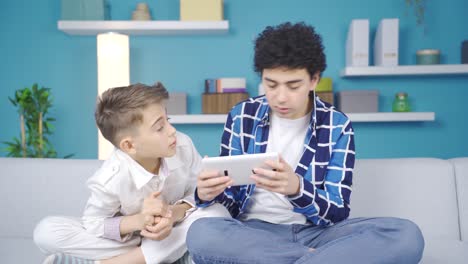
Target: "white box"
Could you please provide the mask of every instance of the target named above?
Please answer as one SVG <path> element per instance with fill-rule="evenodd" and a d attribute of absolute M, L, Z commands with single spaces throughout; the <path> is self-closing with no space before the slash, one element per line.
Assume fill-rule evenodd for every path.
<path fill-rule="evenodd" d="M 382 19 L 379 24 L 375 37 L 374 42 L 374 65 L 379 66 L 397 66 L 399 54 L 398 55 L 399 45 L 399 19 Z"/>
<path fill-rule="evenodd" d="M 170 92 L 169 95 L 169 99 L 166 105 L 166 109 L 168 114 L 171 115 L 183 115 L 187 114 L 187 93 L 183 92 Z"/>
<path fill-rule="evenodd" d="M 180 21 L 223 21 L 223 0 L 180 0 Z"/>
<path fill-rule="evenodd" d="M 353 19 L 350 24 L 348 31 L 347 39 L 346 44 L 346 67 L 365 66 L 369 66 L 369 19 Z"/>
<path fill-rule="evenodd" d="M 242 93 L 246 91 L 246 79 L 244 78 L 221 78 L 217 80 L 217 92 L 228 92 L 226 93 L 238 92 Z"/>
<path fill-rule="evenodd" d="M 246 79 L 244 78 L 221 78 L 219 79 L 221 87 L 222 88 L 246 88 Z"/>
<path fill-rule="evenodd" d="M 339 110 L 345 113 L 373 113 L 378 112 L 378 104 L 379 90 L 351 90 L 349 91 L 343 91 L 337 92 L 337 106 Z"/>

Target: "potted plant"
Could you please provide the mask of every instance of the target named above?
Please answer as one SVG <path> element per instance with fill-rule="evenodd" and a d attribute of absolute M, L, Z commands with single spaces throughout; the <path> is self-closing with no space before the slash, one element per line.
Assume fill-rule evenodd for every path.
<path fill-rule="evenodd" d="M 33 84 L 31 88 L 27 87 L 23 89 L 20 89 L 15 92 L 14 98 L 9 98 L 10 102 L 17 108 L 19 116 L 20 138 L 14 137 L 12 142 L 2 142 L 8 146 L 4 149 L 9 157 L 28 157 L 51 158 L 57 158 L 57 153 L 48 138 L 52 133 L 55 127 L 51 124 L 56 119 L 49 116 L 49 110 L 52 106 L 52 100 L 50 92 L 50 88 L 43 87 L 39 88 L 37 84 Z M 73 155 L 67 155 L 65 158 L 71 157 Z"/>
<path fill-rule="evenodd" d="M 407 7 L 413 7 L 413 11 L 416 17 L 416 21 L 418 25 L 424 25 L 425 16 L 426 0 L 405 0 Z"/>

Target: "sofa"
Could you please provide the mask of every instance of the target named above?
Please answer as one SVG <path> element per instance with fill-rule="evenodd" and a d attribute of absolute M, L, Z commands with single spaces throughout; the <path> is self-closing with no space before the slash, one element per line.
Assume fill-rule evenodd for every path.
<path fill-rule="evenodd" d="M 468 158 L 459 158 L 446 160 L 430 158 L 401 158 L 399 159 L 361 159 L 356 161 L 351 200 L 351 217 L 363 217 L 390 216 L 410 219 L 419 225 L 424 235 L 426 244 L 422 263 L 468 263 Z M 35 225 L 44 217 L 50 215 L 61 215 L 80 216 L 89 194 L 85 182 L 103 162 L 98 160 L 57 159 L 7 158 L 0 158 L 0 207 L 2 211 L 0 230 L 0 263 L 28 264 L 41 262 L 45 257 L 34 244 L 32 236 Z"/>

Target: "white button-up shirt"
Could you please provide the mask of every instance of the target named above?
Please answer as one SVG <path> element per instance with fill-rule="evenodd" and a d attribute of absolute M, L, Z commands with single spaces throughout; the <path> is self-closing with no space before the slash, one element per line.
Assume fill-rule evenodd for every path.
<path fill-rule="evenodd" d="M 160 196 L 170 205 L 182 200 L 194 205 L 194 193 L 197 176 L 201 168 L 201 158 L 189 137 L 184 134 L 177 132 L 177 139 L 176 154 L 172 157 L 162 159 L 159 175 L 155 175 L 149 172 L 125 153 L 118 149 L 114 150 L 109 159 L 105 161 L 100 169 L 88 180 L 87 184 L 91 191 L 91 195 L 86 205 L 82 219 L 85 229 L 90 233 L 100 237 L 104 235 L 105 220 L 116 216 L 137 214 L 141 211 L 143 200 L 153 192 L 162 191 Z M 131 237 L 127 236 L 124 241 Z"/>

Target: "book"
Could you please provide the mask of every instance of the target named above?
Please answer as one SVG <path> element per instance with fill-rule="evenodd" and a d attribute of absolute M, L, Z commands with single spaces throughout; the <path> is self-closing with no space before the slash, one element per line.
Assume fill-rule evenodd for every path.
<path fill-rule="evenodd" d="M 399 19 L 382 19 L 379 24 L 375 37 L 374 42 L 374 65 L 379 66 L 398 66 L 399 48 Z"/>
<path fill-rule="evenodd" d="M 350 24 L 347 37 L 346 44 L 346 66 L 349 67 L 369 66 L 369 19 L 353 19 Z"/>

